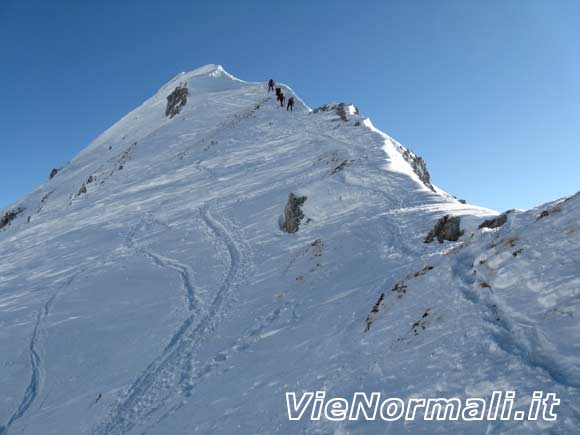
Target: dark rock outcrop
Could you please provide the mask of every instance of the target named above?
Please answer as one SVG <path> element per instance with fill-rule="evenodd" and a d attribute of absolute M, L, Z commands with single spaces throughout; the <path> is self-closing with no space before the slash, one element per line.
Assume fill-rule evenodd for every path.
<path fill-rule="evenodd" d="M 284 215 L 284 221 L 282 225 L 283 230 L 289 233 L 294 233 L 298 231 L 301 222 L 304 217 L 304 215 L 301 208 L 307 198 L 306 196 L 296 196 L 290 192 L 287 204 L 285 208 Z"/>
<path fill-rule="evenodd" d="M 185 84 L 181 84 L 167 97 L 167 104 L 166 108 L 165 115 L 172 118 L 180 112 L 182 107 L 187 103 L 187 97 L 189 93 L 188 89 Z"/>
<path fill-rule="evenodd" d="M 410 280 L 418 278 L 426 274 L 435 268 L 431 265 L 425 265 L 422 269 L 414 273 L 407 275 L 404 281 L 397 282 L 391 290 L 392 293 L 396 295 L 397 299 L 402 299 L 407 292 L 408 289 L 407 280 Z M 385 294 L 381 292 L 381 294 L 366 319 L 366 323 L 365 332 L 369 331 L 376 316 L 382 308 L 384 302 Z M 428 314 L 424 314 L 423 318 L 427 317 Z M 431 310 L 429 309 L 425 312 L 427 313 Z"/>
<path fill-rule="evenodd" d="M 1 218 L 0 216 L 0 229 L 2 229 L 6 227 L 20 214 L 24 211 L 24 208 L 20 207 L 15 209 L 7 211 Z"/>
<path fill-rule="evenodd" d="M 424 159 L 416 155 L 407 149 L 405 149 L 402 154 L 404 158 L 411 166 L 413 170 L 426 187 L 435 192 L 433 185 L 431 183 L 430 174 L 425 163 Z"/>
<path fill-rule="evenodd" d="M 503 226 L 507 221 L 508 215 L 511 211 L 508 211 L 496 217 L 486 220 L 479 225 L 478 229 L 487 228 L 494 229 Z"/>
<path fill-rule="evenodd" d="M 77 197 L 87 193 L 87 189 L 85 183 L 83 183 L 80 188 L 76 195 Z"/>
<path fill-rule="evenodd" d="M 49 179 L 52 179 L 53 178 L 58 174 L 59 170 L 60 169 L 54 168 L 53 168 L 50 173 L 49 175 Z"/>
<path fill-rule="evenodd" d="M 337 166 L 331 171 L 330 175 L 333 175 L 341 171 L 348 166 L 350 166 L 353 162 L 353 160 L 348 159 L 346 160 L 345 160 Z"/>
<path fill-rule="evenodd" d="M 542 211 L 538 217 L 537 216 L 536 220 L 539 220 L 549 216 L 553 214 L 553 213 L 557 213 L 561 212 L 561 207 L 559 206 L 555 206 L 550 209 Z"/>
<path fill-rule="evenodd" d="M 90 175 L 86 181 L 86 182 L 83 183 L 80 188 L 76 195 L 78 197 L 82 195 L 87 193 L 87 185 L 92 183 L 96 181 L 97 180 L 96 176 L 92 175 Z"/>
<path fill-rule="evenodd" d="M 347 114 L 344 103 L 340 103 L 336 108 L 335 111 L 342 121 L 347 121 L 348 119 Z"/>
<path fill-rule="evenodd" d="M 370 312 L 365 321 L 366 326 L 365 327 L 365 332 L 369 331 L 374 321 L 375 316 L 379 313 L 380 310 L 384 300 L 385 294 L 381 293 L 377 301 L 373 306 Z"/>
<path fill-rule="evenodd" d="M 321 112 L 330 112 L 334 111 L 338 115 L 340 120 L 347 122 L 348 120 L 346 108 L 351 104 L 341 103 L 337 104 L 331 103 L 333 104 L 326 104 L 315 109 L 313 111 L 314 114 Z M 353 106 L 355 110 L 355 114 L 358 115 L 361 114 L 356 106 Z"/>
<path fill-rule="evenodd" d="M 440 218 L 434 227 L 429 233 L 426 238 L 424 242 L 426 243 L 430 243 L 437 239 L 441 243 L 446 240 L 449 241 L 456 241 L 463 235 L 463 231 L 460 228 L 460 217 L 454 216 L 446 215 Z"/>

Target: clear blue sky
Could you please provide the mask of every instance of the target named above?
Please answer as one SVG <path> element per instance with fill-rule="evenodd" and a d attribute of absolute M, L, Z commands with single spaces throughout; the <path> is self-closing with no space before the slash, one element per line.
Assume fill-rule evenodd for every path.
<path fill-rule="evenodd" d="M 374 124 L 425 158 L 436 184 L 467 201 L 501 210 L 514 207 L 525 208 L 580 190 L 580 0 L 394 1 L 226 1 L 0 0 L 0 208 L 13 202 L 45 180 L 51 168 L 68 161 L 100 133 L 155 92 L 165 82 L 179 72 L 216 62 L 241 79 L 263 82 L 271 77 L 289 83 L 312 108 L 330 101 L 354 102 Z"/>

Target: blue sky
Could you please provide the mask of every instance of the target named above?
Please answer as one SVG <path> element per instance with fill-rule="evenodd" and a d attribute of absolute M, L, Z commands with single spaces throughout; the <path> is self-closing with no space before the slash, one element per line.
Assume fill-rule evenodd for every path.
<path fill-rule="evenodd" d="M 264 81 L 271 77 L 289 84 L 312 107 L 331 101 L 353 102 L 378 127 L 426 159 L 435 184 L 470 202 L 497 209 L 526 208 L 580 190 L 580 3 L 576 0 L 466 1 L 462 0 L 368 1 L 162 1 L 0 0 L 0 208 L 13 202 L 45 180 L 51 168 L 65 163 L 110 125 L 154 93 L 165 82 L 179 72 L 217 62 L 241 80 Z"/>

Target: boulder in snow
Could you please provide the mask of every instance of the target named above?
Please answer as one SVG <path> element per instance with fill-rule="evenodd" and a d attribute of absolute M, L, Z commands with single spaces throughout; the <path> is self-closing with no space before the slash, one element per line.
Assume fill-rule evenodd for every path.
<path fill-rule="evenodd" d="M 498 216 L 484 221 L 479 225 L 478 229 L 487 228 L 494 229 L 503 226 L 507 221 L 508 213 L 511 211 L 508 211 Z"/>
<path fill-rule="evenodd" d="M 53 178 L 58 174 L 59 170 L 60 169 L 54 168 L 53 168 L 50 173 L 49 175 L 49 179 L 52 179 Z"/>
<path fill-rule="evenodd" d="M 430 243 L 437 239 L 441 243 L 446 240 L 449 241 L 456 241 L 463 235 L 463 231 L 460 228 L 460 217 L 456 216 L 446 215 L 440 218 L 434 227 L 427 236 L 424 242 L 426 243 Z"/>
<path fill-rule="evenodd" d="M 166 108 L 165 115 L 172 118 L 179 113 L 181 109 L 187 102 L 187 97 L 189 93 L 188 89 L 185 84 L 178 86 L 167 98 L 167 104 Z"/>
<path fill-rule="evenodd" d="M 287 204 L 285 208 L 284 217 L 284 221 L 282 225 L 283 230 L 289 233 L 294 233 L 298 231 L 301 222 L 304 217 L 304 215 L 301 208 L 307 198 L 306 196 L 297 196 L 290 192 Z"/>

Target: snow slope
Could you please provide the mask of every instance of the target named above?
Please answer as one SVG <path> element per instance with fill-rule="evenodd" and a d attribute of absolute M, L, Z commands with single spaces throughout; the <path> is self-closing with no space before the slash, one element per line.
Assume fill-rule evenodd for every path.
<path fill-rule="evenodd" d="M 477 224 L 496 212 L 461 203 L 436 187 L 432 190 L 421 181 L 405 157 L 406 149 L 347 106 L 343 120 L 334 108 L 314 113 L 299 98 L 293 114 L 281 109 L 263 83 L 242 82 L 214 64 L 175 77 L 149 99 L 100 136 L 51 179 L 9 209 L 24 209 L 0 234 L 0 434 L 199 434 L 568 433 L 579 430 L 580 351 L 577 344 L 578 318 L 580 197 L 575 197 L 533 210 L 511 212 L 503 228 L 477 230 Z M 356 391 L 379 391 L 391 397 L 484 396 L 498 389 L 515 389 L 523 402 L 537 389 L 557 393 L 562 401 L 556 423 L 363 422 L 287 421 L 285 392 L 322 390 L 333 396 L 347 396 Z M 444 214 L 461 216 L 465 235 L 457 242 L 423 244 L 426 234 Z M 303 209 L 305 218 L 297 234 L 286 234 L 279 228 L 289 192 L 308 196 Z M 190 94 L 180 113 L 172 119 L 165 116 L 166 97 L 179 85 L 187 85 Z M 365 332 L 366 320 L 380 293 L 386 294 L 369 330 Z M 404 291 L 392 291 L 397 282 L 405 285 Z M 541 211 L 553 212 L 537 221 Z M 287 97 L 294 92 L 283 85 Z"/>

